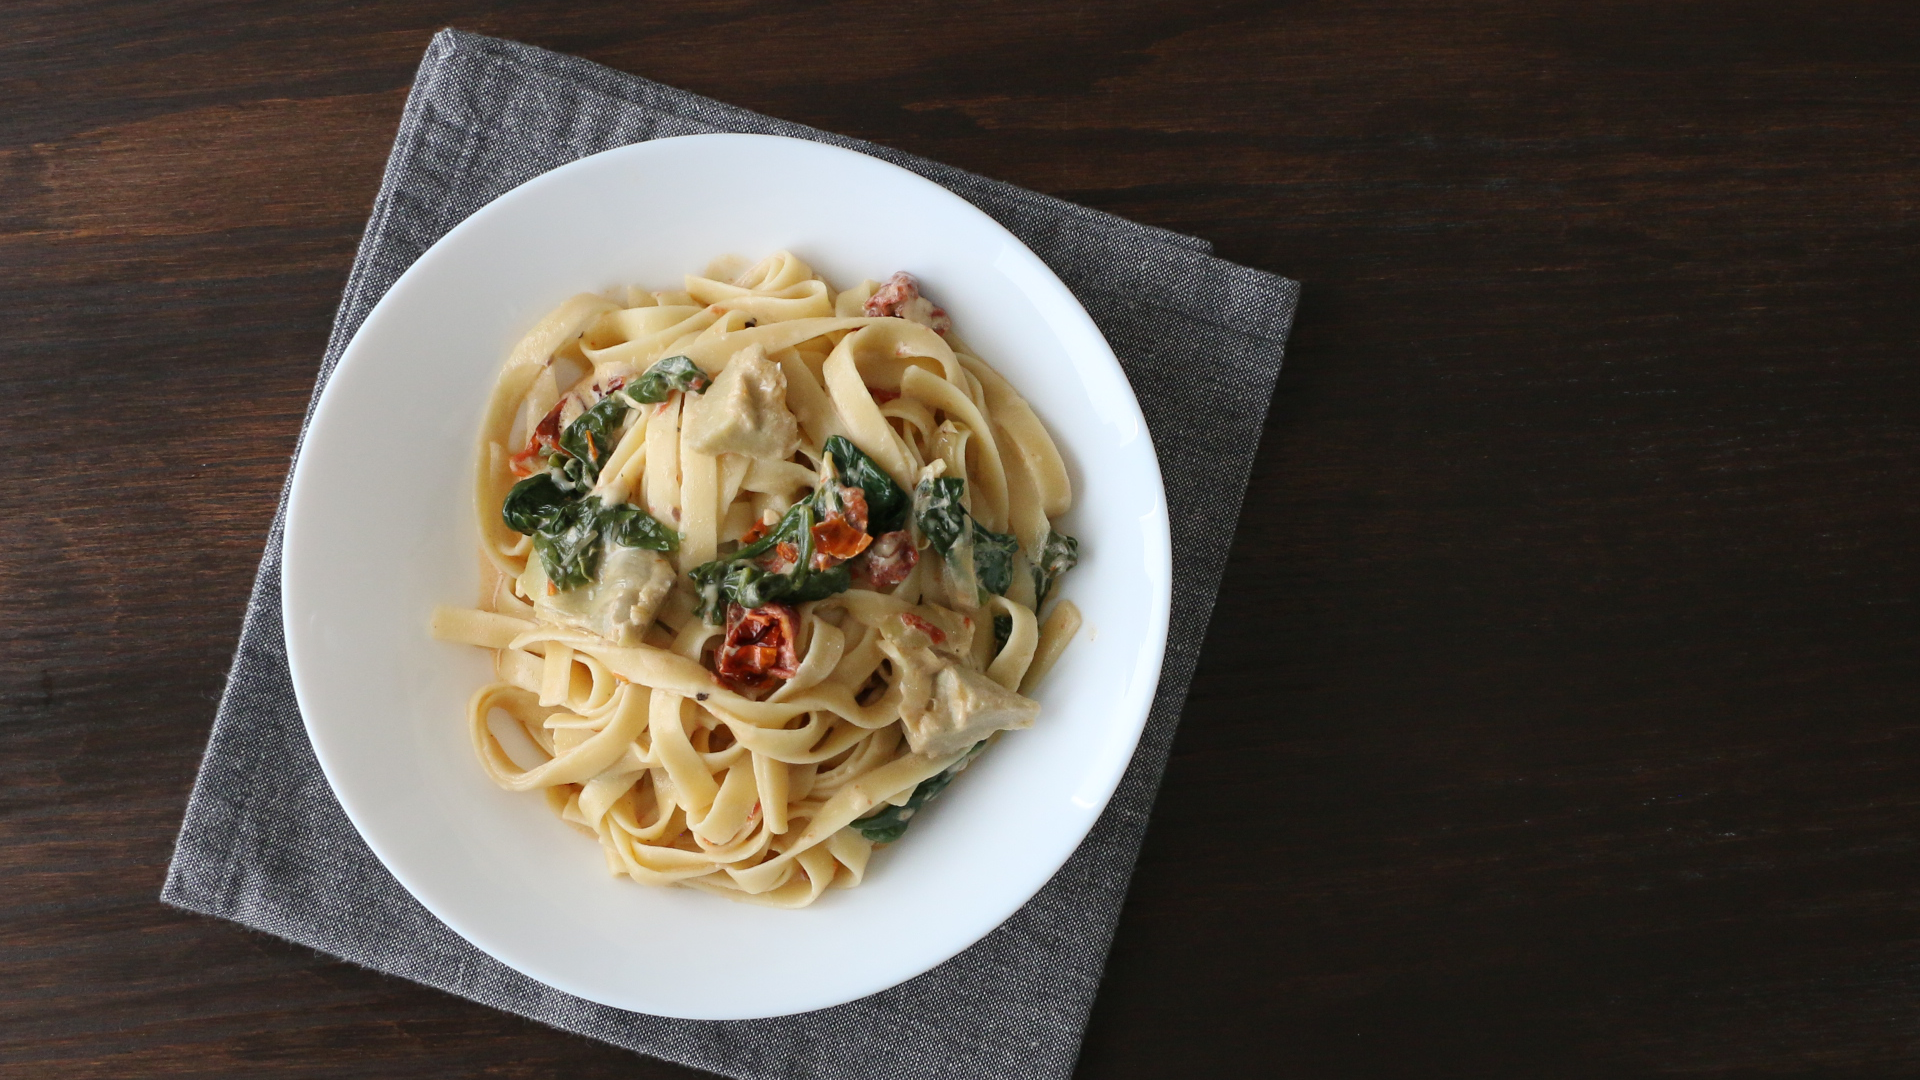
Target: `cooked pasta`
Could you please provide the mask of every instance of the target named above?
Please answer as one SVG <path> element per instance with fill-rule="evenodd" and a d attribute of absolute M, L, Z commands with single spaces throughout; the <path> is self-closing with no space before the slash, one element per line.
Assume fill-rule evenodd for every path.
<path fill-rule="evenodd" d="M 1031 726 L 1040 710 L 1028 693 L 1080 628 L 1078 608 L 1062 599 L 1040 615 L 1079 547 L 1052 524 L 1071 507 L 1071 483 L 1056 445 L 1025 400 L 954 333 L 950 320 L 905 273 L 837 292 L 801 260 L 783 251 L 755 265 L 724 258 L 672 291 L 575 296 L 545 318 L 512 350 L 482 420 L 474 496 L 486 578 L 479 606 L 435 610 L 436 637 L 493 650 L 495 679 L 473 695 L 466 720 L 482 767 L 503 789 L 540 793 L 558 816 L 600 841 L 609 869 L 644 883 L 693 887 L 763 904 L 796 908 L 863 879 L 873 846 L 898 840 L 913 817 L 1001 732 Z"/>

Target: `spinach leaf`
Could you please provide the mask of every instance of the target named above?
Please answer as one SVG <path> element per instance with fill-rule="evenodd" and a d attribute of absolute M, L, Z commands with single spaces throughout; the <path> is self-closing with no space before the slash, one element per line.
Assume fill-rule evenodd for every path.
<path fill-rule="evenodd" d="M 597 518 L 599 500 L 591 498 L 566 504 L 533 535 L 532 547 L 540 556 L 549 581 L 558 589 L 569 590 L 590 582 L 597 570 L 603 537 Z"/>
<path fill-rule="evenodd" d="M 502 517 L 508 527 L 518 533 L 532 535 L 541 530 L 565 505 L 572 497 L 572 492 L 562 488 L 550 472 L 542 471 L 515 484 L 503 502 Z"/>
<path fill-rule="evenodd" d="M 736 563 L 723 564 L 710 563 L 696 569 L 696 582 L 702 582 L 697 572 L 719 565 L 718 594 L 720 600 L 750 608 L 777 602 L 795 604 L 824 599 L 851 587 L 851 573 L 842 565 L 823 570 L 801 570 L 797 567 L 785 572 L 769 572 L 752 563 Z"/>
<path fill-rule="evenodd" d="M 600 525 L 609 539 L 620 546 L 650 549 L 659 552 L 672 552 L 677 550 L 679 543 L 678 534 L 668 528 L 644 510 L 636 506 L 624 505 L 604 509 L 600 515 Z"/>
<path fill-rule="evenodd" d="M 1018 539 L 1010 534 L 999 534 L 984 528 L 976 520 L 973 524 L 974 567 L 980 587 L 991 593 L 1005 595 L 1012 582 L 1013 558 L 1018 549 Z"/>
<path fill-rule="evenodd" d="M 898 840 L 906 830 L 912 817 L 928 802 L 947 788 L 953 780 L 986 747 L 987 739 L 973 745 L 959 761 L 940 773 L 920 783 L 906 803 L 900 806 L 885 805 L 877 814 L 855 821 L 850 824 L 873 843 L 888 843 Z"/>
<path fill-rule="evenodd" d="M 565 591 L 592 581 L 605 543 L 665 552 L 678 549 L 679 536 L 639 507 L 628 505 L 605 507 L 597 497 L 580 497 L 592 487 L 602 466 L 613 451 L 628 410 L 636 406 L 626 387 L 605 397 L 566 426 L 553 453 L 546 456 L 547 470 L 516 483 L 503 501 L 502 518 L 509 528 L 531 537 L 552 585 Z M 689 381 L 676 365 L 663 361 L 669 368 L 663 379 Z M 691 371 L 702 381 L 706 377 L 694 366 Z M 671 359 L 693 367 L 683 356 Z"/>
<path fill-rule="evenodd" d="M 1003 649 L 1010 638 L 1013 626 L 1012 616 L 1004 613 L 996 613 L 993 618 L 994 651 L 996 655 Z"/>
<path fill-rule="evenodd" d="M 591 487 L 617 443 L 620 428 L 630 408 L 663 401 L 671 391 L 703 392 L 712 381 L 690 358 L 675 355 L 655 363 L 638 379 L 609 394 L 572 421 L 562 433 L 558 442 L 559 453 L 551 462 L 570 482 L 581 487 Z"/>
<path fill-rule="evenodd" d="M 551 473 L 542 473 L 515 486 L 515 493 L 526 487 L 530 493 L 520 501 L 529 505 L 515 515 L 515 494 L 510 492 L 504 513 L 510 526 L 531 535 L 549 580 L 557 589 L 570 590 L 593 580 L 606 542 L 664 552 L 678 549 L 678 536 L 640 508 L 628 505 L 604 507 L 596 496 L 574 501 L 551 480 Z M 533 505 L 535 498 L 558 492 L 563 501 Z M 534 526 L 523 530 L 516 522 Z M 549 482 L 544 486 L 533 483 L 544 479 Z"/>
<path fill-rule="evenodd" d="M 712 379 L 688 357 L 679 355 L 665 358 L 650 366 L 641 377 L 623 388 L 621 394 L 637 405 L 662 402 L 675 390 L 691 393 L 702 393 L 711 385 Z"/>
<path fill-rule="evenodd" d="M 914 516 L 920 530 L 943 556 L 949 554 L 967 533 L 970 516 L 962 503 L 966 480 L 956 477 L 938 477 L 921 480 L 914 493 Z"/>
<path fill-rule="evenodd" d="M 1034 560 L 1033 570 L 1036 594 L 1036 605 L 1045 600 L 1049 592 L 1060 576 L 1077 565 L 1079 544 L 1075 538 L 1050 529 L 1049 535 L 1042 549 Z"/>
<path fill-rule="evenodd" d="M 618 393 L 604 398 L 569 424 L 559 439 L 559 448 L 573 459 L 566 464 L 566 471 L 576 482 L 591 486 L 615 445 L 620 426 L 624 420 L 629 406 Z"/>
<path fill-rule="evenodd" d="M 875 537 L 904 528 L 911 502 L 906 492 L 871 458 L 845 437 L 836 435 L 826 439 L 824 450 L 832 461 L 839 483 L 862 489 L 866 499 L 868 514 L 867 532 Z"/>
<path fill-rule="evenodd" d="M 851 574 L 843 564 L 822 570 L 813 567 L 814 542 L 812 531 L 819 500 L 837 496 L 837 492 L 816 495 L 793 506 L 763 537 L 729 555 L 693 568 L 689 573 L 698 588 L 700 599 L 695 612 L 714 626 L 722 622 L 729 602 L 752 608 L 775 602 L 800 603 L 827 598 L 851 587 Z M 756 561 L 784 542 L 795 546 L 798 562 L 775 573 L 760 566 Z"/>
<path fill-rule="evenodd" d="M 1016 536 L 991 531 L 973 519 L 962 503 L 966 481 L 957 477 L 939 477 L 921 481 L 916 489 L 914 501 L 915 519 L 921 531 L 941 554 L 951 559 L 962 557 L 961 548 L 971 548 L 971 565 L 979 587 L 989 593 L 1005 595 L 1012 581 L 1014 555 L 1019 550 Z"/>

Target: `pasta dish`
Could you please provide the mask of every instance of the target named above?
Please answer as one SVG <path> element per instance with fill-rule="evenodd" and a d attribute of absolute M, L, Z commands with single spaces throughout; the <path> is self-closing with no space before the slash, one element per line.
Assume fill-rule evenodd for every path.
<path fill-rule="evenodd" d="M 797 908 L 863 879 L 874 846 L 888 844 L 1002 732 L 1032 726 L 1041 708 L 1029 695 L 1080 628 L 1078 608 L 1054 597 L 1080 546 L 1053 526 L 1071 507 L 1072 488 L 1059 451 L 1029 404 L 955 333 L 950 319 L 905 272 L 837 292 L 790 252 L 754 264 L 724 257 L 674 291 L 579 294 L 547 316 L 513 350 L 493 389 L 480 432 L 474 501 L 485 563 L 480 604 L 434 611 L 436 637 L 493 650 L 494 679 L 474 693 L 466 720 L 482 767 L 503 789 L 541 793 L 555 814 L 600 841 L 609 869 L 644 883 L 693 887 L 752 902 Z"/>

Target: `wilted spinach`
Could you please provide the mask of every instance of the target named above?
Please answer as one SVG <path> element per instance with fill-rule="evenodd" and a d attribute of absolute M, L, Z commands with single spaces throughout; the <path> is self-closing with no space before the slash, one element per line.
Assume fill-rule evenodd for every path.
<path fill-rule="evenodd" d="M 831 460 L 840 483 L 861 489 L 865 495 L 868 513 L 867 531 L 875 537 L 904 528 L 911 503 L 907 493 L 870 457 L 845 437 L 836 435 L 826 439 L 824 450 Z"/>
<path fill-rule="evenodd" d="M 591 487 L 597 478 L 599 470 L 613 450 L 620 427 L 630 405 L 616 392 L 604 398 L 572 421 L 560 436 L 559 445 L 567 459 L 562 465 L 563 470 L 576 485 Z"/>
<path fill-rule="evenodd" d="M 570 590 L 593 580 L 606 542 L 670 553 L 678 547 L 678 536 L 640 508 L 628 505 L 605 507 L 596 496 L 562 504 L 531 533 L 533 549 L 540 554 L 547 578 L 560 590 Z"/>
<path fill-rule="evenodd" d="M 675 390 L 691 393 L 703 393 L 711 384 L 711 378 L 688 357 L 681 355 L 662 359 L 649 367 L 641 377 L 623 388 L 622 394 L 632 400 L 634 404 L 651 404 L 665 401 L 670 393 Z"/>
<path fill-rule="evenodd" d="M 948 555 L 968 532 L 969 515 L 962 502 L 966 480 L 955 477 L 936 477 L 923 480 L 917 486 L 914 497 L 915 520 L 921 531 L 942 555 Z"/>
<path fill-rule="evenodd" d="M 613 542 L 622 546 L 648 549 L 661 552 L 677 551 L 679 536 L 641 508 L 630 504 L 601 509 L 598 516 L 601 529 Z M 589 498 L 588 503 L 598 503 L 598 499 Z"/>
<path fill-rule="evenodd" d="M 565 504 L 533 534 L 533 549 L 540 555 L 548 580 L 558 589 L 569 590 L 589 582 L 597 568 L 604 537 L 596 519 L 597 498 Z"/>
<path fill-rule="evenodd" d="M 686 356 L 675 356 L 656 362 L 641 376 L 609 394 L 570 423 L 561 435 L 558 445 L 561 460 L 553 462 L 576 486 L 591 487 L 616 444 L 619 431 L 629 409 L 664 401 L 669 393 L 676 390 L 699 393 L 711 385 L 711 379 Z"/>
<path fill-rule="evenodd" d="M 730 554 L 690 570 L 700 595 L 696 612 L 715 626 L 722 621 L 729 602 L 751 608 L 774 602 L 798 603 L 827 598 L 851 587 L 851 575 L 845 564 L 822 569 L 813 566 L 814 549 L 813 524 L 844 512 L 843 488 L 861 490 L 867 503 L 867 533 L 877 536 L 903 528 L 911 503 L 906 493 L 871 458 L 843 436 L 831 436 L 824 447 L 838 481 L 822 482 L 811 496 L 792 507 L 764 536 Z M 771 572 L 758 561 L 783 542 L 794 546 L 799 561 Z"/>
<path fill-rule="evenodd" d="M 975 572 L 980 586 L 988 592 L 1004 596 L 1012 583 L 1014 555 L 1018 552 L 1018 539 L 1010 534 L 999 534 L 985 528 L 976 519 L 973 524 L 973 543 Z"/>
<path fill-rule="evenodd" d="M 956 477 L 938 477 L 924 480 L 917 486 L 914 499 L 915 519 L 921 531 L 941 554 L 951 560 L 966 556 L 962 549 L 971 548 L 971 564 L 976 581 L 984 593 L 1005 595 L 1012 582 L 1014 556 L 1018 550 L 1018 540 L 1014 535 L 994 532 L 973 519 L 962 503 L 966 480 Z"/>
<path fill-rule="evenodd" d="M 606 507 L 595 497 L 586 497 L 617 442 L 629 409 L 664 400 L 670 391 L 703 392 L 712 380 L 684 355 L 657 361 L 644 375 L 614 391 L 569 423 L 544 461 L 546 469 L 513 485 L 502 504 L 502 519 L 511 530 L 531 536 L 549 580 L 560 590 L 572 589 L 593 580 L 605 543 L 669 552 L 678 549 L 678 535 L 636 505 Z"/>
<path fill-rule="evenodd" d="M 694 568 L 690 573 L 700 596 L 696 610 L 711 625 L 720 625 L 730 602 L 752 609 L 772 602 L 797 603 L 824 599 L 851 587 L 851 574 L 843 564 L 820 570 L 813 566 L 814 542 L 812 530 L 821 500 L 838 495 L 834 490 L 823 496 L 818 490 L 815 496 L 794 505 L 764 536 L 732 553 Z M 766 570 L 757 561 L 783 543 L 792 544 L 798 561 L 777 571 Z"/>
<path fill-rule="evenodd" d="M 571 487 L 563 488 L 550 471 L 543 471 L 516 483 L 503 502 L 502 517 L 507 526 L 517 532 L 528 535 L 535 534 L 572 499 Z"/>
<path fill-rule="evenodd" d="M 1033 570 L 1035 585 L 1036 604 L 1044 601 L 1052 587 L 1065 572 L 1077 565 L 1079 545 L 1077 539 L 1050 529 L 1048 537 L 1041 551 L 1034 560 Z"/>
<path fill-rule="evenodd" d="M 938 774 L 920 783 L 905 804 L 899 806 L 885 805 L 877 814 L 850 823 L 872 843 L 890 843 L 897 840 L 906 830 L 912 817 L 928 802 L 947 788 L 953 780 L 986 746 L 988 740 L 982 740 L 969 749 L 962 758 Z"/>

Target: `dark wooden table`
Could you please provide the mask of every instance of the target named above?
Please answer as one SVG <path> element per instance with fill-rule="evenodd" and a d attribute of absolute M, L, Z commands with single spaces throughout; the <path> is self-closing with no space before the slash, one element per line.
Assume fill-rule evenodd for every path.
<path fill-rule="evenodd" d="M 320 352 L 421 49 L 447 23 L 556 48 L 770 113 L 892 145 L 1211 241 L 1225 257 L 1302 279 L 1306 292 L 1216 618 L 1084 1050 L 1084 1077 L 1912 1076 L 1920 1072 L 1920 282 L 1920 8 L 1908 3 L 1028 4 L 245 2 L 23 0 L 0 8 L 0 427 L 10 465 L 0 499 L 0 1069 L 14 1076 L 695 1076 L 160 904 L 156 898 Z"/>

